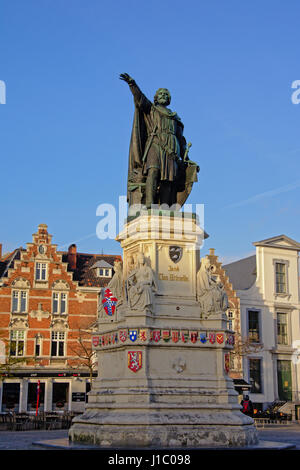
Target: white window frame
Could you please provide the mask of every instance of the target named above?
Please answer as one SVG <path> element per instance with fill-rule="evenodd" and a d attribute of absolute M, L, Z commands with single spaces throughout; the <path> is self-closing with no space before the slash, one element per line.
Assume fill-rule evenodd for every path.
<path fill-rule="evenodd" d="M 17 357 L 24 357 L 25 355 L 25 330 L 19 330 L 15 329 L 17 330 L 11 330 L 10 333 L 10 356 Z M 21 355 L 19 352 L 19 343 L 23 342 L 22 347 Z M 15 347 L 14 354 L 12 354 L 12 343 L 15 342 Z"/>
<path fill-rule="evenodd" d="M 39 261 L 35 263 L 35 280 L 37 281 L 46 282 L 48 278 L 48 263 L 47 263 Z M 37 275 L 38 273 L 39 270 L 39 275 Z M 44 273 L 44 278 L 43 275 L 43 271 Z"/>
<path fill-rule="evenodd" d="M 64 357 L 65 355 L 66 341 L 66 332 L 64 331 L 56 330 L 52 330 L 51 334 L 51 357 Z M 54 341 L 56 344 L 56 349 L 55 354 L 52 354 L 53 352 L 53 345 Z M 59 354 L 60 352 L 60 344 L 63 343 L 63 354 Z"/>
<path fill-rule="evenodd" d="M 98 276 L 101 277 L 112 277 L 112 268 L 98 268 Z"/>
<path fill-rule="evenodd" d="M 66 315 L 68 312 L 68 294 L 65 292 L 57 291 L 53 291 L 52 294 L 52 314 L 58 315 L 62 315 L 62 314 Z M 54 301 L 56 301 L 56 308 L 54 302 Z M 64 309 L 62 308 L 63 304 L 64 302 Z"/>
<path fill-rule="evenodd" d="M 261 310 L 253 307 L 254 308 L 247 308 L 247 335 L 249 339 L 250 343 L 257 344 L 261 344 L 262 342 L 262 329 L 261 314 Z M 250 337 L 250 324 L 249 317 L 250 312 L 256 312 L 258 317 L 258 341 L 254 340 L 253 341 Z"/>
<path fill-rule="evenodd" d="M 39 334 L 40 335 L 36 335 L 35 340 L 35 342 L 34 347 L 35 347 L 34 351 L 34 355 L 37 357 L 41 357 L 42 355 L 43 337 L 43 336 Z M 36 349 L 38 345 L 39 347 L 39 354 L 36 353 Z"/>
<path fill-rule="evenodd" d="M 274 289 L 275 295 L 280 297 L 280 296 L 284 297 L 288 295 L 289 295 L 289 275 L 288 277 L 289 262 L 288 260 L 280 259 L 273 259 L 274 273 Z M 285 288 L 284 292 L 280 292 L 277 288 L 278 283 L 277 282 L 277 264 L 283 265 L 285 266 L 284 271 Z"/>
<path fill-rule="evenodd" d="M 12 313 L 27 313 L 28 309 L 28 290 L 14 289 L 12 291 L 12 300 L 11 309 Z M 25 299 L 25 309 L 22 309 L 22 299 Z M 15 299 L 17 304 L 17 308 L 14 308 L 14 303 Z"/>
<path fill-rule="evenodd" d="M 276 314 L 276 330 L 277 344 L 280 346 L 286 346 L 290 344 L 289 335 L 289 315 L 287 312 L 283 311 L 277 311 Z M 278 324 L 285 325 L 286 332 L 285 333 L 286 342 L 279 341 L 280 336 L 281 338 L 282 340 L 283 336 L 282 334 L 280 335 L 278 333 Z M 284 317 L 286 321 L 284 322 L 279 322 L 279 315 L 284 315 Z"/>

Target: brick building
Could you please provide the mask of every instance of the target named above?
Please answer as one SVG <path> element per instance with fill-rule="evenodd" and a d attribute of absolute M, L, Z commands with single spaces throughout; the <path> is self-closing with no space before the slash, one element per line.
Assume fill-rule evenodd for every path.
<path fill-rule="evenodd" d="M 228 307 L 227 311 L 228 323 L 228 328 L 235 332 L 235 345 L 233 350 L 230 355 L 230 376 L 234 381 L 235 387 L 239 394 L 241 394 L 250 388 L 248 383 L 244 379 L 243 367 L 244 345 L 245 340 L 242 336 L 241 331 L 240 299 L 229 278 L 217 255 L 215 255 L 215 251 L 212 247 L 206 257 L 210 262 L 210 267 L 212 274 L 218 282 L 223 284 L 228 297 Z"/>
<path fill-rule="evenodd" d="M 95 365 L 91 342 L 91 334 L 97 318 L 99 288 L 106 286 L 112 277 L 114 261 L 122 257 L 114 255 L 101 255 L 77 253 L 76 245 L 70 245 L 68 252 L 59 252 L 50 235 L 45 224 L 40 224 L 31 242 L 26 244 L 26 249 L 19 248 L 4 256 L 0 255 L 0 371 L 2 379 L 0 383 L 0 410 L 35 411 L 38 379 L 41 383 L 40 409 L 46 411 L 68 410 L 82 411 Z"/>

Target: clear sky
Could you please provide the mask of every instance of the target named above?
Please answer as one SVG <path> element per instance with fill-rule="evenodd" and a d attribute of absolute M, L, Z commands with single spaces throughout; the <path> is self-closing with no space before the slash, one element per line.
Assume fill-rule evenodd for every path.
<path fill-rule="evenodd" d="M 145 94 L 152 99 L 157 87 L 168 87 L 172 96 L 171 108 L 179 114 L 185 126 L 185 138 L 192 143 L 190 158 L 200 164 L 199 182 L 194 187 L 188 203 L 205 205 L 205 230 L 211 235 L 205 243 L 203 254 L 212 246 L 225 262 L 247 256 L 254 250 L 252 242 L 283 234 L 300 241 L 300 164 L 300 104 L 292 104 L 292 82 L 299 80 L 300 4 L 298 0 L 185 0 L 140 1 L 136 0 L 0 0 L 0 78 L 6 85 L 6 104 L 0 104 L 1 206 L 1 239 L 4 253 L 29 242 L 39 223 L 46 223 L 59 249 L 66 249 L 74 241 L 81 252 L 120 254 L 120 245 L 114 240 L 99 240 L 96 236 L 97 206 L 102 203 L 118 205 L 118 196 L 126 194 L 128 151 L 134 108 L 127 84 L 119 80 L 119 73 L 126 72 L 133 76 Z"/>

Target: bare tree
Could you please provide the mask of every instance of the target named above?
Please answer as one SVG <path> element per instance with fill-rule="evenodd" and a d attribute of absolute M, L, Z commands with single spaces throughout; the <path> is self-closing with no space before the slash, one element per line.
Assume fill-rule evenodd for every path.
<path fill-rule="evenodd" d="M 93 374 L 96 368 L 96 355 L 95 351 L 92 346 L 92 339 L 93 329 L 94 325 L 92 324 L 85 328 L 79 327 L 74 330 L 74 337 L 73 341 L 69 345 L 69 349 L 77 360 L 80 366 L 86 367 L 89 371 L 89 375 L 91 383 L 93 379 Z"/>
<path fill-rule="evenodd" d="M 246 356 L 250 354 L 253 354 L 262 350 L 263 348 L 263 344 L 259 343 L 255 343 L 249 339 L 249 337 L 240 335 L 242 334 L 235 334 L 235 342 L 234 349 L 230 353 L 239 357 Z"/>

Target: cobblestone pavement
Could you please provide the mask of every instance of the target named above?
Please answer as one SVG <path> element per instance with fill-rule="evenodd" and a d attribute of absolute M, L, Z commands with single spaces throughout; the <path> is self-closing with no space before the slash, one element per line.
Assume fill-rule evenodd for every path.
<path fill-rule="evenodd" d="M 53 439 L 66 438 L 68 435 L 68 430 L 38 430 L 34 431 L 20 431 L 16 432 L 10 431 L 0 431 L 0 450 L 46 450 L 46 448 L 39 446 L 33 445 L 32 442 L 44 440 Z M 52 449 L 47 448 L 48 451 Z"/>
<path fill-rule="evenodd" d="M 266 427 L 262 429 L 258 429 L 259 434 L 259 438 L 263 440 L 275 442 L 283 442 L 295 445 L 295 450 L 300 450 L 300 424 L 294 424 L 296 425 L 290 424 L 292 425 L 283 425 Z"/>
<path fill-rule="evenodd" d="M 31 444 L 37 441 L 68 438 L 68 430 L 55 430 L 51 431 L 47 430 L 38 430 L 36 431 L 20 431 L 16 432 L 8 431 L 0 431 L 0 450 L 54 450 L 58 450 L 54 448 L 44 447 Z M 295 445 L 295 449 L 300 450 L 300 425 L 290 425 L 286 426 L 267 427 L 263 429 L 258 429 L 259 437 L 262 440 L 268 441 L 289 443 Z"/>

